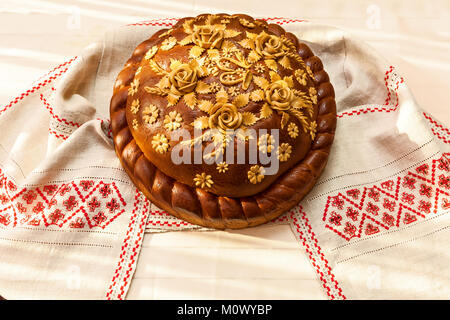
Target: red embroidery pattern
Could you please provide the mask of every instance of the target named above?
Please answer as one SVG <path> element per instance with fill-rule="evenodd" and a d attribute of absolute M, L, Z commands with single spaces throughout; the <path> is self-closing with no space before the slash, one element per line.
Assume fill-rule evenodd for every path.
<path fill-rule="evenodd" d="M 450 130 L 447 128 L 436 122 L 431 116 L 424 112 L 423 113 L 424 117 L 428 120 L 430 124 L 430 128 L 432 132 L 437 138 L 441 140 L 445 143 L 450 144 Z"/>
<path fill-rule="evenodd" d="M 130 283 L 133 272 L 137 263 L 137 257 L 140 250 L 140 246 L 142 242 L 144 234 L 146 222 L 148 216 L 147 214 L 150 203 L 147 198 L 146 199 L 141 193 L 141 196 L 145 198 L 144 200 L 143 214 L 141 216 L 137 226 L 138 230 L 135 237 L 135 241 L 131 243 L 133 246 L 131 249 L 131 254 L 129 258 L 128 264 L 126 266 L 127 270 L 124 277 L 122 281 L 122 285 L 120 286 L 120 290 L 117 298 L 122 300 L 124 299 Z"/>
<path fill-rule="evenodd" d="M 308 22 L 308 20 L 302 19 L 293 19 L 285 18 L 276 17 L 272 18 L 264 18 L 262 19 L 268 22 L 272 22 L 280 25 L 292 23 L 299 22 Z"/>
<path fill-rule="evenodd" d="M 305 213 L 303 210 L 302 206 L 299 206 L 289 213 L 289 219 L 292 224 L 292 227 L 294 231 L 299 238 L 307 253 L 309 259 L 316 271 L 320 279 L 328 297 L 333 300 L 336 299 L 346 299 L 346 298 L 329 265 L 328 261 L 325 257 L 319 244 L 317 238 Z"/>
<path fill-rule="evenodd" d="M 433 160 L 429 163 L 423 164 L 410 171 L 406 175 L 397 177 L 372 186 L 359 189 L 352 189 L 334 196 L 329 196 L 326 203 L 323 218 L 326 227 L 348 241 L 354 238 L 359 238 L 372 235 L 391 228 L 395 228 L 415 222 L 421 219 L 426 219 L 431 215 L 437 213 L 438 209 L 446 210 L 450 208 L 450 163 L 449 159 L 450 153 L 445 153 L 442 157 Z"/>
<path fill-rule="evenodd" d="M 180 18 L 162 18 L 160 19 L 156 19 L 148 20 L 130 24 L 127 24 L 127 26 L 165 26 L 170 27 L 174 25 L 179 19 Z"/>
<path fill-rule="evenodd" d="M 80 229 L 87 228 L 91 229 L 97 227 L 104 229 L 106 227 L 125 211 L 126 203 L 114 182 L 108 183 L 101 181 L 97 183 L 92 180 L 76 180 L 58 185 L 53 184 L 40 187 L 20 189 L 0 171 L 0 224 L 6 227 L 29 226 L 55 226 L 61 228 L 75 228 Z"/>
<path fill-rule="evenodd" d="M 45 98 L 43 94 L 40 94 L 40 99 L 44 105 L 45 107 L 49 112 L 52 117 L 53 118 L 59 122 L 64 123 L 62 124 L 78 127 L 82 126 L 81 125 L 81 124 L 71 121 L 65 119 L 60 117 L 54 113 L 53 109 L 49 103 Z"/>
<path fill-rule="evenodd" d="M 125 238 L 122 245 L 118 263 L 110 284 L 106 293 L 106 297 L 108 300 L 117 299 L 124 299 L 132 276 L 137 263 L 137 256 L 139 252 L 145 229 L 150 203 L 146 197 L 136 189 L 135 193 L 133 209 Z M 143 201 L 142 211 L 139 209 Z"/>
<path fill-rule="evenodd" d="M 62 140 L 67 140 L 68 136 L 66 136 L 62 134 L 60 134 L 53 130 L 49 128 L 49 133 L 53 135 L 57 138 L 64 139 Z"/>
<path fill-rule="evenodd" d="M 337 115 L 338 118 L 342 118 L 345 116 L 349 116 L 365 114 L 370 113 L 380 112 L 384 112 L 388 113 L 394 111 L 396 111 L 399 105 L 398 89 L 400 85 L 404 83 L 404 78 L 403 78 L 397 74 L 394 67 L 390 65 L 389 69 L 385 73 L 384 83 L 387 91 L 387 97 L 384 104 L 385 107 L 371 107 L 358 109 L 349 111 L 345 111 L 338 114 Z M 395 95 L 395 99 L 391 98 Z"/>
<path fill-rule="evenodd" d="M 41 78 L 45 78 L 44 80 L 38 83 L 31 88 L 27 90 L 20 95 L 15 98 L 7 105 L 0 109 L 0 114 L 1 114 L 22 100 L 26 97 L 40 89 L 50 83 L 57 78 L 63 74 L 68 70 L 69 66 L 72 62 L 78 58 L 77 55 L 71 59 L 63 63 L 56 67 Z M 55 71 L 60 70 L 57 72 Z"/>

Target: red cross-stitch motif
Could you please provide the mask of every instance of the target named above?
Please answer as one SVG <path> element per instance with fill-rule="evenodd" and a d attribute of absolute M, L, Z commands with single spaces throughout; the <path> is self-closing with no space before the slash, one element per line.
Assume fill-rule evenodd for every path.
<path fill-rule="evenodd" d="M 383 216 L 382 221 L 388 225 L 390 226 L 394 226 L 395 222 L 395 220 L 394 216 L 391 215 L 385 212 L 384 214 L 383 212 Z"/>
<path fill-rule="evenodd" d="M 57 191 L 58 187 L 57 185 L 47 185 L 43 187 L 43 191 L 48 195 L 50 196 L 54 194 Z"/>
<path fill-rule="evenodd" d="M 395 208 L 396 203 L 397 202 L 393 201 L 388 200 L 390 199 L 384 198 L 383 207 L 384 208 L 392 212 L 393 210 L 394 212 Z"/>
<path fill-rule="evenodd" d="M 329 221 L 331 224 L 338 225 L 338 226 L 341 225 L 342 218 L 343 217 L 337 214 L 337 213 L 333 211 L 329 219 Z"/>
<path fill-rule="evenodd" d="M 376 202 L 378 202 L 380 198 L 380 192 L 378 191 L 374 188 L 370 188 L 369 190 L 368 188 L 368 195 L 367 195 L 368 197 L 373 199 Z"/>
<path fill-rule="evenodd" d="M 64 217 L 64 215 L 60 209 L 57 209 L 51 213 L 50 214 L 48 217 L 49 226 L 50 224 L 57 225 Z"/>
<path fill-rule="evenodd" d="M 450 209 L 450 201 L 445 198 L 444 198 L 442 202 L 441 206 L 443 210 L 447 210 Z"/>
<path fill-rule="evenodd" d="M 76 180 L 58 185 L 54 184 L 31 188 L 24 188 L 20 189 L 0 171 L 0 225 L 7 227 L 16 227 L 21 225 L 46 227 L 50 226 L 62 228 L 77 228 L 77 229 L 98 227 L 103 229 L 123 213 L 126 203 L 114 182 L 108 183 L 102 181 L 86 180 Z"/>
<path fill-rule="evenodd" d="M 369 187 L 348 190 L 328 197 L 323 215 L 323 220 L 326 227 L 348 241 L 354 238 L 360 238 L 373 235 L 392 228 L 396 228 L 413 223 L 422 219 L 426 219 L 440 210 L 450 210 L 450 170 L 449 159 L 450 153 L 445 153 L 440 157 L 417 167 L 400 176 Z"/>
<path fill-rule="evenodd" d="M 412 194 L 405 192 L 403 192 L 402 195 L 401 201 L 402 201 L 408 204 L 412 205 L 414 204 L 414 200 L 415 196 Z"/>
<path fill-rule="evenodd" d="M 346 216 L 353 220 L 353 221 L 357 221 L 358 219 L 359 213 L 360 212 L 350 207 L 347 208 Z"/>
<path fill-rule="evenodd" d="M 353 189 L 346 191 L 346 192 L 348 196 L 353 198 L 354 199 L 358 199 L 358 198 L 360 194 L 360 190 L 358 189 Z"/>

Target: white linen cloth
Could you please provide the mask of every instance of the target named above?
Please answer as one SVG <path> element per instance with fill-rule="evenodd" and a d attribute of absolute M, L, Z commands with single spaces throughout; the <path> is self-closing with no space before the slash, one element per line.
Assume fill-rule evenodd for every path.
<path fill-rule="evenodd" d="M 108 125 L 109 102 L 115 77 L 136 45 L 160 28 L 172 25 L 176 19 L 160 19 L 127 26 L 108 32 L 102 40 L 85 49 L 81 55 L 56 68 L 36 82 L 35 86 L 0 110 L 0 174 L 0 292 L 5 298 L 94 299 L 124 299 L 137 262 L 144 232 L 172 231 L 198 228 L 164 213 L 148 201 L 131 183 L 115 155 Z M 338 127 L 328 166 L 315 187 L 299 205 L 272 223 L 289 223 L 299 242 L 299 249 L 306 251 L 328 297 L 332 299 L 397 298 L 450 298 L 448 241 L 450 186 L 448 153 L 450 140 L 450 131 L 420 110 L 401 75 L 375 52 L 361 41 L 340 30 L 295 19 L 270 19 L 308 43 L 315 54 L 321 58 L 335 88 L 338 111 Z"/>

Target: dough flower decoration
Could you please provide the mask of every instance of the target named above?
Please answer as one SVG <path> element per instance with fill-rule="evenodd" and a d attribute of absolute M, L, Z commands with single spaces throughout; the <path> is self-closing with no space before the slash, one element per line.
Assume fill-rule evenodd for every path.
<path fill-rule="evenodd" d="M 232 88 L 231 86 L 228 90 L 228 93 L 232 96 L 236 96 L 240 93 L 238 87 L 234 86 Z"/>
<path fill-rule="evenodd" d="M 231 102 L 229 99 L 229 94 L 223 89 L 216 93 L 216 103 L 213 104 L 210 100 L 201 100 L 198 105 L 199 109 L 208 114 L 207 116 L 201 116 L 195 119 L 192 125 L 197 128 L 202 129 L 217 129 L 224 134 L 229 130 L 234 130 L 252 125 L 260 119 L 252 112 L 241 112 L 239 109 L 245 106 L 249 103 L 249 94 L 247 93 L 238 94 Z"/>
<path fill-rule="evenodd" d="M 159 134 L 154 135 L 152 139 L 152 146 L 155 151 L 162 154 L 166 152 L 168 150 L 169 146 L 168 139 L 164 134 Z"/>
<path fill-rule="evenodd" d="M 254 68 L 257 73 L 263 73 L 265 72 L 265 68 L 263 64 L 257 63 L 259 64 L 256 64 Z"/>
<path fill-rule="evenodd" d="M 143 87 L 146 92 L 163 96 L 167 96 L 168 106 L 175 105 L 179 100 L 182 97 L 187 106 L 194 109 L 197 104 L 197 98 L 196 93 L 205 94 L 210 92 L 210 88 L 208 84 L 198 79 L 206 76 L 207 74 L 206 68 L 200 65 L 198 61 L 194 59 L 189 61 L 188 63 L 184 63 L 179 60 L 171 59 L 171 62 L 169 66 L 169 72 L 161 68 L 163 76 L 157 84 L 151 87 L 149 86 Z"/>
<path fill-rule="evenodd" d="M 222 87 L 218 82 L 213 82 L 209 84 L 210 92 L 213 93 L 217 93 Z"/>
<path fill-rule="evenodd" d="M 269 118 L 275 110 L 281 117 L 281 130 L 285 127 L 291 116 L 297 118 L 302 125 L 305 132 L 308 132 L 312 127 L 308 118 L 312 118 L 313 114 L 313 103 L 311 100 L 310 95 L 295 89 L 292 76 L 282 78 L 276 72 L 270 71 L 271 83 L 263 77 L 254 77 L 255 84 L 262 89 L 258 96 L 264 96 L 265 102 L 260 111 L 260 118 Z"/>
<path fill-rule="evenodd" d="M 231 140 L 231 135 L 236 133 L 236 138 L 244 141 L 249 137 L 244 135 L 239 129 L 243 130 L 257 122 L 259 119 L 253 112 L 241 112 L 240 109 L 249 103 L 249 94 L 240 94 L 231 101 L 228 93 L 222 89 L 216 95 L 216 101 L 214 104 L 209 100 L 201 100 L 198 105 L 199 109 L 208 115 L 198 117 L 193 121 L 191 125 L 198 129 L 208 129 L 201 136 L 191 140 L 183 141 L 183 143 L 194 145 L 203 141 L 209 141 L 211 138 L 215 146 L 214 150 L 206 157 L 218 156 L 222 154 L 226 146 Z"/>
<path fill-rule="evenodd" d="M 295 123 L 291 122 L 290 124 L 289 122 L 288 128 L 287 128 L 289 136 L 294 139 L 298 136 L 299 132 L 298 126 Z"/>
<path fill-rule="evenodd" d="M 130 87 L 128 89 L 128 93 L 131 97 L 132 96 L 136 93 L 137 93 L 139 86 L 139 79 L 135 79 L 130 83 Z"/>
<path fill-rule="evenodd" d="M 242 32 L 235 30 L 226 28 L 226 24 L 216 21 L 217 17 L 213 15 L 208 15 L 205 19 L 205 25 L 194 25 L 195 19 L 188 19 L 183 24 L 183 29 L 187 36 L 178 42 L 181 45 L 185 45 L 194 44 L 189 53 L 190 57 L 197 58 L 206 50 L 221 49 L 225 44 L 225 46 L 229 45 L 225 39 L 236 37 L 238 35 Z"/>
<path fill-rule="evenodd" d="M 238 129 L 241 125 L 243 121 L 243 117 L 242 113 L 240 113 L 235 105 L 231 103 L 220 102 L 213 105 L 209 112 L 208 127 L 212 129 L 218 129 L 224 131 Z"/>
<path fill-rule="evenodd" d="M 132 124 L 132 126 L 134 130 L 138 130 L 139 126 L 137 119 L 133 119 Z"/>
<path fill-rule="evenodd" d="M 220 54 L 222 57 L 228 58 L 232 58 L 234 57 L 234 53 L 240 51 L 235 45 L 230 45 L 228 46 L 224 46 L 221 51 Z M 229 66 L 229 63 L 228 64 Z"/>
<path fill-rule="evenodd" d="M 167 51 L 171 49 L 176 45 L 177 41 L 175 37 L 168 37 L 170 38 L 166 38 L 161 44 L 161 46 L 160 48 L 165 51 Z"/>
<path fill-rule="evenodd" d="M 294 74 L 296 79 L 301 85 L 306 86 L 307 84 L 307 79 L 308 75 L 307 72 L 301 69 L 297 69 Z"/>
<path fill-rule="evenodd" d="M 224 34 L 225 26 L 221 24 L 216 25 L 204 25 L 202 26 L 196 25 L 193 27 L 193 31 L 191 35 L 192 42 L 196 45 L 200 47 L 205 49 L 209 49 L 220 48 L 224 38 Z"/>
<path fill-rule="evenodd" d="M 277 152 L 278 158 L 281 162 L 285 162 L 286 161 L 290 158 L 290 154 L 292 153 L 292 148 L 290 144 L 286 143 L 283 143 L 278 147 Z"/>
<path fill-rule="evenodd" d="M 130 111 L 134 114 L 135 114 L 139 111 L 140 105 L 140 103 L 138 99 L 134 99 L 131 104 L 130 109 Z"/>
<path fill-rule="evenodd" d="M 280 37 L 273 35 L 268 34 L 263 31 L 258 35 L 254 39 L 255 47 L 255 51 L 262 57 L 270 59 L 276 59 L 282 57 L 288 49 L 284 44 Z"/>
<path fill-rule="evenodd" d="M 291 42 L 284 36 L 280 37 L 268 34 L 264 31 L 258 34 L 249 32 L 246 32 L 247 37 L 239 42 L 240 45 L 247 49 L 251 50 L 247 58 L 250 63 L 255 63 L 261 60 L 265 63 L 268 68 L 276 72 L 278 69 L 277 62 L 286 69 L 292 69 L 289 57 L 295 52 L 294 48 Z"/>
<path fill-rule="evenodd" d="M 317 95 L 317 91 L 314 87 L 310 87 L 309 90 L 309 92 L 310 98 L 313 104 L 317 104 L 318 100 Z"/>
<path fill-rule="evenodd" d="M 193 179 L 195 183 L 196 186 L 202 188 L 202 189 L 207 188 L 211 188 L 212 184 L 214 183 L 211 177 L 211 175 L 208 175 L 204 172 L 200 173 L 202 174 L 196 174 L 195 178 Z"/>
<path fill-rule="evenodd" d="M 219 70 L 216 64 L 216 58 L 212 58 L 208 57 L 204 60 L 203 67 L 204 65 L 206 69 L 210 75 L 216 76 L 219 74 Z"/>
<path fill-rule="evenodd" d="M 150 105 L 145 107 L 142 113 L 144 122 L 148 124 L 153 124 L 157 119 L 159 115 L 159 109 L 154 105 Z"/>
<path fill-rule="evenodd" d="M 256 184 L 261 182 L 264 178 L 265 169 L 262 167 L 258 165 L 255 165 L 251 167 L 247 174 L 247 176 L 249 180 L 252 184 Z"/>
<path fill-rule="evenodd" d="M 271 153 L 273 148 L 274 148 L 274 143 L 275 141 L 273 137 L 269 134 L 265 134 L 261 136 L 258 141 L 258 146 L 259 150 L 263 153 Z"/>
<path fill-rule="evenodd" d="M 183 121 L 181 114 L 176 111 L 172 111 L 167 115 L 165 116 L 164 121 L 164 126 L 168 131 L 172 131 L 177 129 L 182 126 L 181 125 L 182 119 Z"/>
<path fill-rule="evenodd" d="M 219 163 L 218 163 L 216 168 L 219 172 L 220 173 L 225 173 L 228 169 L 228 164 L 225 162 L 221 162 Z"/>

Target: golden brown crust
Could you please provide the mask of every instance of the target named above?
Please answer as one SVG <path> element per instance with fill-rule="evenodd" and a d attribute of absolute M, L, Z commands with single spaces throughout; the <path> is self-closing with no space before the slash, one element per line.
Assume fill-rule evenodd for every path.
<path fill-rule="evenodd" d="M 166 143 L 160 136 L 166 132 L 157 126 L 133 131 L 134 120 L 142 121 L 142 109 L 136 112 L 141 118 L 134 116 L 132 103 L 136 99 L 155 105 L 157 112 L 169 116 L 172 127 L 177 115 L 168 113 L 176 111 L 186 123 L 191 123 L 201 112 L 190 110 L 185 103 L 179 103 L 165 111 L 159 104 L 164 103 L 163 98 L 151 96 L 151 100 L 139 89 L 130 97 L 129 93 L 130 85 L 135 79 L 135 73 L 141 66 L 139 73 L 142 83 L 146 83 L 145 74 L 150 78 L 155 76 L 153 72 L 142 68 L 144 57 L 152 47 L 159 45 L 169 37 L 176 37 L 178 42 L 186 36 L 180 30 L 185 22 L 191 19 L 203 20 L 209 15 L 201 15 L 196 18 L 183 18 L 171 29 L 162 29 L 137 47 L 116 80 L 113 96 L 111 100 L 111 122 L 116 152 L 130 178 L 146 196 L 158 206 L 172 214 L 193 223 L 214 228 L 240 228 L 257 225 L 275 218 L 298 203 L 313 186 L 325 166 L 333 139 L 336 125 L 336 108 L 333 88 L 319 58 L 313 55 L 310 49 L 292 34 L 275 24 L 268 24 L 262 20 L 257 20 L 245 15 L 220 15 L 220 19 L 243 19 L 255 28 L 259 28 L 268 34 L 287 38 L 295 48 L 296 53 L 311 71 L 313 77 L 307 86 L 295 88 L 303 89 L 313 86 L 317 93 L 317 100 L 313 107 L 314 111 L 310 121 L 316 120 L 315 135 L 312 141 L 305 138 L 309 136 L 301 133 L 295 143 L 291 143 L 294 150 L 287 161 L 281 162 L 280 173 L 272 177 L 266 176 L 258 183 L 258 171 L 250 173 L 252 165 L 243 170 L 239 165 L 230 165 L 227 169 L 235 179 L 221 183 L 209 183 L 207 176 L 217 177 L 203 165 L 199 168 L 175 166 L 152 147 L 148 140 L 160 133 L 154 146 L 165 155 L 170 153 L 163 149 L 172 147 L 170 140 Z M 177 59 L 186 53 L 184 47 L 168 43 L 173 56 Z M 268 128 L 279 128 L 279 118 L 273 117 L 264 122 Z M 280 144 L 292 138 L 281 130 Z M 177 90 L 182 89 L 191 90 L 188 78 Z M 146 119 L 150 123 L 154 114 L 147 108 Z M 259 88 L 252 82 L 248 88 L 249 92 Z M 288 70 L 278 67 L 282 76 L 289 74 Z M 253 109 L 260 109 L 262 104 L 254 102 Z M 213 45 L 217 39 L 212 36 L 208 45 Z M 192 173 L 197 174 L 198 187 L 195 187 L 196 181 Z M 241 179 L 235 178 L 238 173 L 245 177 Z M 212 99 L 205 93 L 203 100 Z M 165 125 L 159 117 L 160 127 Z M 212 76 L 204 81 L 218 78 Z M 207 172 L 202 177 L 198 172 Z M 236 36 L 236 42 L 243 40 Z M 215 118 L 209 121 L 220 121 Z M 257 122 L 254 128 L 259 128 Z M 215 171 L 217 166 L 211 166 Z M 246 27 L 241 25 L 243 31 Z"/>

